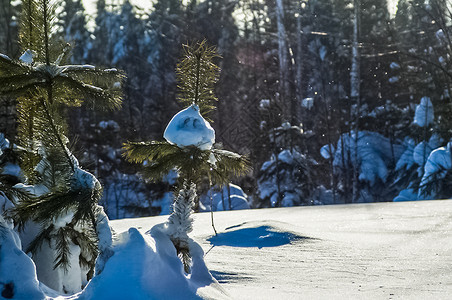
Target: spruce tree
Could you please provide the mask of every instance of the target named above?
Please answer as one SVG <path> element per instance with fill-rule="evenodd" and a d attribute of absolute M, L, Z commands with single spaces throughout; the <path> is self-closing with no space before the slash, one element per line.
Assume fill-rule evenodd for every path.
<path fill-rule="evenodd" d="M 40 224 L 41 231 L 29 245 L 27 251 L 37 254 L 47 240 L 51 251 L 55 252 L 53 270 L 66 272 L 70 269 L 71 249 L 77 245 L 80 249 L 79 264 L 82 269 L 87 270 L 87 281 L 93 274 L 95 260 L 97 256 L 96 225 L 97 203 L 102 195 L 102 187 L 93 175 L 81 169 L 68 147 L 67 129 L 65 113 L 68 107 L 78 107 L 84 103 L 93 108 L 100 109 L 112 109 L 119 108 L 121 104 L 121 85 L 124 75 L 116 69 L 102 70 L 90 65 L 65 65 L 64 62 L 69 58 L 70 44 L 55 44 L 56 38 L 53 33 L 55 7 L 50 0 L 27 0 L 23 2 L 19 37 L 21 46 L 24 53 L 19 59 L 12 59 L 5 55 L 0 54 L 0 96 L 7 95 L 17 99 L 18 121 L 18 141 L 21 151 L 20 164 L 26 178 L 25 183 L 33 187 L 22 186 L 23 190 L 29 191 L 29 196 L 15 203 L 13 214 L 21 229 L 29 220 Z M 55 288 L 66 292 L 77 291 L 72 288 L 55 286 Z"/>
<path fill-rule="evenodd" d="M 238 176 L 246 173 L 249 169 L 248 160 L 238 154 L 224 150 L 209 147 L 205 148 L 193 145 L 185 146 L 178 145 L 168 142 L 150 141 L 152 142 L 129 142 L 124 145 L 125 156 L 128 161 L 138 163 L 147 162 L 143 172 L 146 177 L 153 181 L 159 180 L 171 170 L 176 169 L 179 174 L 179 182 L 180 190 L 173 206 L 173 212 L 169 219 L 169 234 L 187 272 L 190 270 L 190 256 L 186 234 L 190 231 L 192 221 L 189 214 L 196 191 L 196 185 L 201 183 L 204 178 L 208 177 L 210 185 L 215 184 L 222 185 L 228 183 L 231 176 Z M 190 46 L 184 46 L 184 55 L 177 67 L 179 93 L 178 99 L 185 107 L 200 111 L 203 117 L 215 108 L 214 101 L 218 100 L 213 93 L 214 85 L 218 78 L 219 68 L 213 63 L 213 59 L 218 57 L 215 48 L 207 46 L 206 42 L 202 41 Z"/>

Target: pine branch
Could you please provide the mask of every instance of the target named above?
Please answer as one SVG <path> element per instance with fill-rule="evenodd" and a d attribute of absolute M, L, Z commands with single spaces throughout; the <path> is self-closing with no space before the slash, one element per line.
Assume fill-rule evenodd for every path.
<path fill-rule="evenodd" d="M 153 141 L 151 142 L 128 142 L 123 145 L 123 149 L 124 151 L 123 155 L 127 161 L 137 163 L 142 163 L 146 160 L 152 161 L 164 156 L 176 153 L 180 153 L 181 149 L 175 145 L 171 144 L 167 142 L 161 142 Z"/>
<path fill-rule="evenodd" d="M 69 270 L 70 264 L 69 258 L 71 255 L 69 244 L 70 242 L 68 232 L 69 231 L 67 227 L 62 227 L 58 229 L 55 235 L 55 239 L 56 241 L 55 245 L 57 254 L 54 260 L 54 270 L 60 267 L 66 272 Z"/>
<path fill-rule="evenodd" d="M 19 33 L 19 42 L 23 51 L 28 49 L 33 50 L 37 53 L 39 57 L 42 57 L 43 51 L 42 43 L 43 33 L 43 29 L 42 18 L 39 17 L 39 12 L 38 5 L 36 0 L 24 0 L 22 3 L 22 10 L 20 26 Z"/>
<path fill-rule="evenodd" d="M 92 228 L 84 229 L 83 232 L 76 230 L 71 226 L 69 226 L 67 232 L 72 242 L 80 247 L 81 251 L 79 258 L 80 260 L 80 265 L 87 268 L 94 268 L 94 261 L 98 254 L 97 239 L 95 231 Z"/>
<path fill-rule="evenodd" d="M 101 87 L 106 89 L 110 89 L 117 83 L 122 83 L 125 78 L 125 74 L 121 71 L 113 68 L 111 69 L 99 69 L 93 66 L 89 65 L 65 65 L 60 67 L 63 68 L 63 73 L 70 77 L 88 84 Z"/>
<path fill-rule="evenodd" d="M 30 71 L 30 67 L 29 66 L 25 66 L 19 62 L 14 60 L 3 54 L 0 54 L 0 77 L 6 77 L 19 74 L 26 73 Z"/>
<path fill-rule="evenodd" d="M 74 211 L 74 219 L 77 222 L 92 222 L 92 214 L 93 208 L 101 198 L 101 187 L 99 183 L 93 190 L 85 188 L 81 188 L 70 190 L 55 191 L 40 197 L 35 198 L 31 198 L 21 202 L 16 205 L 13 212 L 16 219 L 20 220 L 20 224 L 24 225 L 27 221 L 32 220 L 39 223 L 46 223 L 50 219 L 55 219 L 66 213 L 70 210 Z"/>
<path fill-rule="evenodd" d="M 63 152 L 66 157 L 68 165 L 71 167 L 73 173 L 75 171 L 75 167 L 74 166 L 71 158 L 65 143 L 64 143 L 60 134 L 61 131 L 58 130 L 56 124 L 55 125 L 55 120 L 50 113 L 49 109 L 48 109 L 46 101 L 43 98 L 42 102 L 42 106 L 44 109 L 45 114 L 47 117 L 50 127 L 53 131 L 53 135 L 57 140 L 61 150 L 63 150 Z M 48 98 L 52 100 L 52 95 L 51 93 L 52 89 L 50 86 L 48 89 Z M 48 100 L 51 102 L 53 101 Z"/>
<path fill-rule="evenodd" d="M 184 55 L 182 60 L 178 63 L 176 71 L 179 83 L 178 85 L 179 91 L 178 98 L 186 107 L 194 103 L 199 107 L 202 115 L 205 115 L 215 109 L 215 105 L 211 103 L 218 100 L 214 94 L 214 84 L 219 80 L 219 67 L 212 62 L 214 58 L 220 57 L 214 47 L 208 47 L 206 40 L 204 40 L 192 46 L 184 45 Z"/>
<path fill-rule="evenodd" d="M 4 182 L 2 177 L 0 174 L 0 194 L 4 195 L 7 198 L 14 204 L 24 201 L 32 196 L 29 192 L 20 190 L 15 188 Z"/>
<path fill-rule="evenodd" d="M 212 168 L 214 177 L 212 181 L 216 184 L 223 184 L 228 182 L 228 178 L 232 176 L 237 176 L 235 177 L 244 176 L 252 170 L 249 160 L 244 156 L 229 151 L 216 149 L 212 149 L 212 152 L 215 157 L 217 161 L 215 165 L 216 166 Z"/>
<path fill-rule="evenodd" d="M 229 151 L 215 149 L 209 150 L 201 150 L 196 147 L 186 147 L 183 149 L 166 142 L 157 142 L 143 142 L 135 143 L 129 142 L 124 145 L 124 155 L 128 161 L 138 163 L 149 162 L 144 168 L 144 175 L 154 181 L 160 180 L 164 176 L 172 169 L 177 169 L 180 173 L 182 178 L 197 182 L 201 180 L 212 168 L 212 177 L 214 184 L 223 184 L 229 181 L 230 176 L 239 176 L 244 175 L 251 170 L 249 161 L 244 157 Z M 211 154 L 215 156 L 217 162 L 213 167 L 209 162 L 209 158 Z"/>
<path fill-rule="evenodd" d="M 0 95 L 7 95 L 12 93 L 16 90 L 20 90 L 24 88 L 24 87 L 28 87 L 28 89 L 31 89 L 31 86 L 36 85 L 37 87 L 41 86 L 46 81 L 40 78 L 31 77 L 26 73 L 22 73 L 20 74 L 13 75 L 6 77 L 0 77 L 0 83 L 1 81 L 0 90 Z"/>
<path fill-rule="evenodd" d="M 56 92 L 60 100 L 64 100 L 63 102 L 67 104 L 74 103 L 82 103 L 83 101 L 89 103 L 93 108 L 107 110 L 117 109 L 121 107 L 122 99 L 122 91 L 115 89 L 103 89 L 103 88 L 87 84 L 70 77 L 63 76 L 59 76 L 54 79 L 54 86 L 57 86 Z M 78 104 L 73 106 L 79 106 Z"/>

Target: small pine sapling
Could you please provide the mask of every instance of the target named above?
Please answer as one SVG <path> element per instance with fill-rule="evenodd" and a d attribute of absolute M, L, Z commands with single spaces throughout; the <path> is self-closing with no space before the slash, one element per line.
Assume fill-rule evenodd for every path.
<path fill-rule="evenodd" d="M 76 246 L 81 249 L 78 259 L 81 269 L 87 269 L 87 279 L 93 276 L 95 260 L 98 252 L 97 247 L 96 217 L 99 209 L 97 204 L 102 194 L 102 187 L 93 175 L 81 169 L 77 160 L 68 148 L 67 128 L 65 112 L 67 107 L 78 107 L 85 103 L 94 108 L 107 110 L 119 108 L 122 100 L 121 83 L 125 76 L 116 69 L 102 70 L 90 65 L 64 65 L 70 53 L 70 45 L 57 43 L 52 35 L 55 7 L 50 0 L 24 0 L 22 4 L 22 13 L 19 37 L 23 55 L 17 60 L 0 53 L 0 96 L 11 96 L 17 99 L 18 123 L 18 141 L 21 151 L 20 164 L 25 176 L 25 183 L 33 187 L 22 186 L 22 189 L 29 192 L 29 197 L 24 197 L 15 203 L 13 215 L 21 228 L 29 221 L 33 221 L 41 225 L 41 231 L 29 245 L 28 250 L 34 253 L 39 252 L 46 240 L 55 253 L 53 269 L 59 269 L 66 273 L 71 266 L 71 247 Z M 64 291 L 62 286 L 56 288 Z M 40 187 L 40 193 L 35 191 Z"/>
<path fill-rule="evenodd" d="M 213 147 L 214 139 L 214 131 L 202 116 L 213 110 L 215 106 L 212 102 L 217 100 L 213 91 L 214 84 L 218 80 L 219 68 L 212 62 L 218 55 L 214 47 L 207 47 L 207 42 L 203 41 L 191 46 L 184 46 L 184 55 L 177 68 L 179 94 L 178 99 L 186 108 L 175 115 L 168 125 L 164 135 L 166 141 L 136 142 L 128 142 L 124 144 L 124 155 L 129 162 L 140 163 L 147 162 L 143 171 L 144 175 L 152 181 L 157 181 L 161 179 L 173 169 L 178 170 L 180 190 L 173 204 L 173 212 L 170 216 L 168 222 L 169 234 L 184 265 L 184 269 L 188 273 L 190 269 L 190 250 L 188 246 L 188 234 L 191 230 L 193 221 L 190 216 L 196 195 L 196 185 L 207 177 L 211 185 L 216 184 L 221 185 L 228 184 L 231 177 L 244 175 L 250 169 L 248 160 L 244 156 L 231 152 Z"/>

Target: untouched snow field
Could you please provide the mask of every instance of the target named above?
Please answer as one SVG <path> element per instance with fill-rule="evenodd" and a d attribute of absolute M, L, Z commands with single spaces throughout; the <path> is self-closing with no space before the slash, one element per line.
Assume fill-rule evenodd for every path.
<path fill-rule="evenodd" d="M 233 299 L 446 299 L 452 299 L 452 201 L 447 200 L 409 202 L 282 208 L 218 212 L 214 215 L 218 236 L 214 237 L 209 213 L 196 213 L 192 238 L 201 245 L 206 254 L 204 258 L 209 270 Z M 132 226 L 144 233 L 154 225 L 166 221 L 167 216 L 117 220 L 110 222 L 117 233 L 126 231 Z"/>

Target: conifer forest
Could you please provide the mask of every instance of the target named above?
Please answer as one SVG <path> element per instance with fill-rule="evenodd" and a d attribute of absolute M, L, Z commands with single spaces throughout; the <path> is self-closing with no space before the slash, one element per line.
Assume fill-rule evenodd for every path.
<path fill-rule="evenodd" d="M 294 283 L 272 293 L 295 294 L 298 283 L 321 299 L 318 288 L 301 276 L 320 276 L 320 282 L 348 287 L 334 271 L 334 266 L 362 279 L 355 267 L 385 272 L 394 267 L 403 274 L 429 267 L 439 276 L 415 277 L 423 281 L 440 278 L 436 291 L 443 292 L 442 282 L 452 282 L 442 267 L 451 265 L 450 239 L 433 239 L 429 234 L 450 232 L 450 201 L 415 201 L 452 199 L 452 0 L 154 0 L 144 5 L 141 1 L 115 0 L 0 0 L 0 299 L 231 299 L 220 283 L 227 285 L 233 293 L 247 293 L 245 299 L 264 299 L 276 295 L 263 291 L 258 298 L 250 287 L 255 278 L 290 275 Z M 390 239 L 409 239 L 414 232 L 430 242 L 420 247 Z M 246 249 L 252 247 L 264 254 L 244 260 Z M 371 288 L 371 297 L 383 298 L 381 286 Z M 428 213 L 437 224 L 429 229 L 411 229 L 431 222 Z M 287 272 L 294 265 L 317 272 Z M 264 257 L 268 272 L 252 259 Z M 323 269 L 311 265 L 333 257 Z M 396 218 L 405 231 L 396 230 L 390 218 Z M 424 298 L 424 289 L 414 288 L 416 298 Z M 420 262 L 415 257 L 420 250 L 428 254 Z M 349 230 L 359 216 L 359 230 Z M 386 280 L 384 284 L 395 284 L 405 278 Z M 220 213 L 216 224 L 213 211 L 235 211 Z M 399 257 L 407 258 L 408 264 L 400 266 Z M 338 253 L 354 261 L 340 261 Z M 441 250 L 421 247 L 434 247 L 439 240 Z M 228 270 L 238 263 L 241 271 Z M 369 231 L 381 240 L 369 239 Z M 393 260 L 392 266 L 371 265 L 388 263 Z M 348 248 L 351 240 L 357 248 Z M 367 284 L 380 284 L 372 279 Z"/>
<path fill-rule="evenodd" d="M 218 149 L 228 149 L 246 156 L 252 170 L 232 180 L 246 192 L 248 205 L 253 208 L 325 204 L 447 198 L 452 197 L 450 151 L 451 131 L 451 54 L 452 16 L 450 0 L 412 1 L 400 0 L 396 3 L 383 0 L 326 1 L 254 0 L 232 1 L 198 1 L 156 0 L 146 10 L 128 1 L 95 1 L 96 12 L 88 13 L 80 0 L 63 0 L 54 3 L 53 25 L 48 37 L 54 45 L 64 50 L 68 58 L 67 64 L 117 69 L 122 77 L 122 104 L 120 110 L 90 109 L 93 105 L 66 104 L 73 107 L 60 110 L 67 116 L 67 123 L 59 125 L 67 136 L 69 149 L 78 159 L 81 166 L 95 175 L 103 186 L 103 195 L 100 201 L 109 217 L 146 216 L 168 213 L 171 201 L 168 195 L 173 189 L 177 173 L 171 172 L 160 181 L 145 181 L 139 166 L 128 163 L 123 157 L 122 143 L 146 140 L 163 141 L 162 133 L 171 116 L 179 110 L 177 65 L 184 50 L 183 45 L 203 40 L 217 49 L 218 55 L 213 58 L 219 69 L 213 88 L 216 108 L 209 113 Z M 24 34 L 19 34 L 24 15 L 21 1 L 2 0 L 0 11 L 0 52 L 17 60 L 29 47 L 24 46 Z M 21 144 L 26 126 L 20 122 L 23 113 L 34 108 L 12 95 L 4 94 L 1 99 L 0 130 L 11 143 Z M 197 183 L 200 195 L 208 195 L 209 185 L 207 177 Z M 201 202 L 197 210 L 217 209 L 216 203 Z M 77 100 L 68 95 L 68 102 L 83 101 L 85 94 L 77 88 Z M 222 210 L 233 209 L 230 196 L 227 201 L 222 200 Z M 3 93 L 8 88 L 6 81 L 1 83 Z M 49 143 L 59 143 L 55 136 Z"/>

